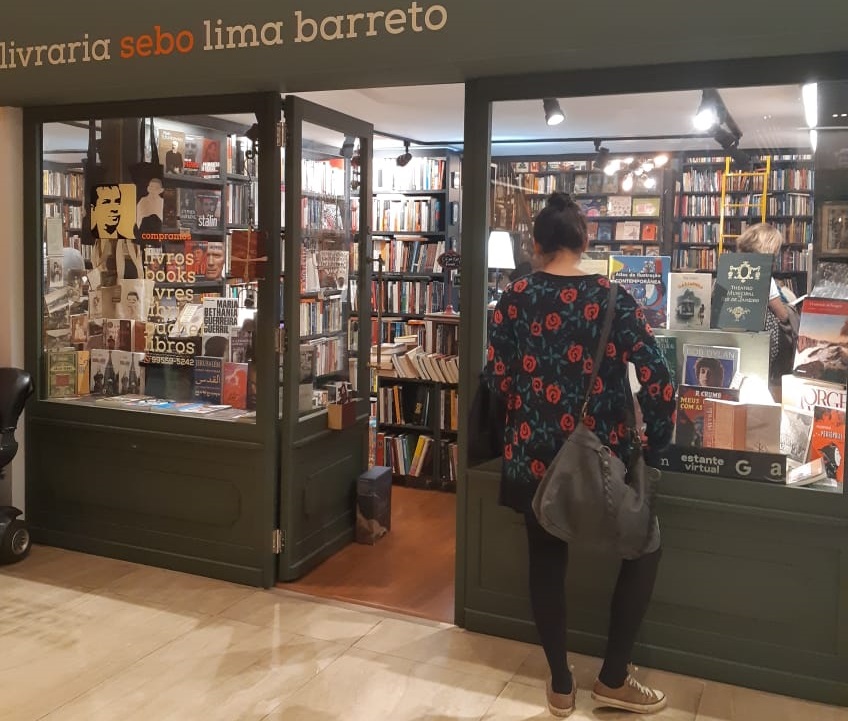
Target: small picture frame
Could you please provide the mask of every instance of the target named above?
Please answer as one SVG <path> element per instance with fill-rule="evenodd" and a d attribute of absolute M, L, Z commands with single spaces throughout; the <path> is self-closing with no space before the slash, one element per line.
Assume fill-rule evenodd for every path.
<path fill-rule="evenodd" d="M 820 213 L 820 232 L 821 242 L 820 255 L 825 256 L 837 256 L 844 257 L 848 252 L 848 202 L 826 202 L 821 204 Z"/>

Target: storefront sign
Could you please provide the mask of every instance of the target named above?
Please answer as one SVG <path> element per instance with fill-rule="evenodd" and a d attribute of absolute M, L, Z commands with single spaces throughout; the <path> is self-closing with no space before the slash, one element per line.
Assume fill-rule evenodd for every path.
<path fill-rule="evenodd" d="M 763 13 L 753 0 L 715 0 L 708 13 L 698 13 L 697 35 L 711 42 L 693 42 L 693 29 L 680 23 L 680 11 L 666 12 L 661 3 L 629 4 L 611 0 L 563 5 L 560 0 L 537 0 L 533 4 L 493 3 L 489 0 L 314 0 L 257 0 L 240 4 L 222 0 L 194 3 L 159 0 L 123 5 L 118 13 L 90 5 L 90 13 L 55 0 L 46 0 L 7 12 L 0 29 L 0 105 L 50 104 L 277 90 L 295 91 L 367 87 L 374 85 L 458 82 L 474 77 L 595 67 L 608 67 L 774 55 L 776 46 L 794 54 L 845 50 L 844 38 L 831 6 L 811 6 L 788 27 L 779 13 Z M 604 17 L 604 42 L 599 44 L 591 31 Z M 749 18 L 727 26 L 726 17 Z M 657 38 L 657 42 L 641 43 L 643 37 Z M 758 33 L 749 32 L 754 21 Z"/>

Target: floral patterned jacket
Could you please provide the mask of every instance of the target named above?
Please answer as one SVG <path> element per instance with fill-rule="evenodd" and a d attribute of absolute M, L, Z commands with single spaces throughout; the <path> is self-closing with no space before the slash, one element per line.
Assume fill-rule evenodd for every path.
<path fill-rule="evenodd" d="M 609 279 L 600 275 L 562 276 L 537 272 L 513 282 L 504 292 L 492 315 L 486 373 L 491 389 L 506 396 L 507 408 L 504 443 L 501 503 L 526 513 L 545 470 L 578 421 L 609 295 Z M 666 364 L 641 309 L 632 297 L 620 286 L 610 336 L 590 398 L 585 423 L 625 464 L 629 460 L 631 438 L 626 425 L 628 362 L 634 363 L 641 388 L 637 395 L 646 426 L 647 452 L 660 449 L 670 442 L 674 425 L 675 393 Z"/>

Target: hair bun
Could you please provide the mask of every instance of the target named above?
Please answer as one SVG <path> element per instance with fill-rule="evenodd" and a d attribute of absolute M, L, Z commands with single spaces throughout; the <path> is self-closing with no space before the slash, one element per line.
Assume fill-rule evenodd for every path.
<path fill-rule="evenodd" d="M 558 211 L 563 211 L 574 205 L 574 203 L 569 195 L 561 192 L 555 192 L 548 197 L 547 206 L 552 207 Z"/>

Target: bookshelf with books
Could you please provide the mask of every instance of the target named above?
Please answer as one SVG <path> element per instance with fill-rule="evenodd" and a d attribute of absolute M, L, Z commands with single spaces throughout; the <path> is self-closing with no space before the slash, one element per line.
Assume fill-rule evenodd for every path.
<path fill-rule="evenodd" d="M 516 261 L 521 262 L 531 256 L 533 219 L 545 205 L 551 192 L 569 193 L 586 215 L 590 250 L 595 250 L 635 255 L 661 255 L 667 247 L 670 205 L 667 198 L 670 174 L 667 153 L 639 153 L 640 157 L 613 155 L 606 156 L 600 168 L 595 163 L 596 155 L 537 157 L 499 157 L 492 163 L 492 215 L 490 222 L 492 229 L 505 229 L 517 235 Z M 604 172 L 607 166 L 618 169 L 613 172 Z"/>
<path fill-rule="evenodd" d="M 813 239 L 815 173 L 812 155 L 779 151 L 773 154 L 753 156 L 753 168 L 763 167 L 767 157 L 770 165 L 766 190 L 765 221 L 775 226 L 784 235 L 785 243 L 777 259 L 774 275 L 798 294 L 807 293 L 807 279 L 811 261 L 810 250 Z M 722 177 L 725 171 L 726 155 L 697 151 L 681 155 L 681 175 L 675 182 L 675 222 L 673 264 L 674 270 L 695 270 L 714 271 L 721 233 L 722 204 Z M 725 235 L 738 236 L 749 226 L 762 221 L 761 205 L 763 186 L 763 176 L 740 178 L 728 177 L 724 213 Z M 734 237 L 724 237 L 723 244 L 733 251 Z"/>
<path fill-rule="evenodd" d="M 42 189 L 44 228 L 45 239 L 49 236 L 53 248 L 57 248 L 60 233 L 62 247 L 74 248 L 86 256 L 86 251 L 81 242 L 85 191 L 84 175 L 80 164 L 59 163 L 44 161 L 42 168 Z"/>
<path fill-rule="evenodd" d="M 397 336 L 420 332 L 423 314 L 443 311 L 449 305 L 458 306 L 457 298 L 446 298 L 445 272 L 437 260 L 447 250 L 459 251 L 461 244 L 460 218 L 461 208 L 461 156 L 453 150 L 426 149 L 413 151 L 407 165 L 399 165 L 397 156 L 384 154 L 375 156 L 373 192 L 373 258 L 371 300 L 372 338 L 390 342 Z M 375 323 L 379 303 L 384 323 Z"/>

